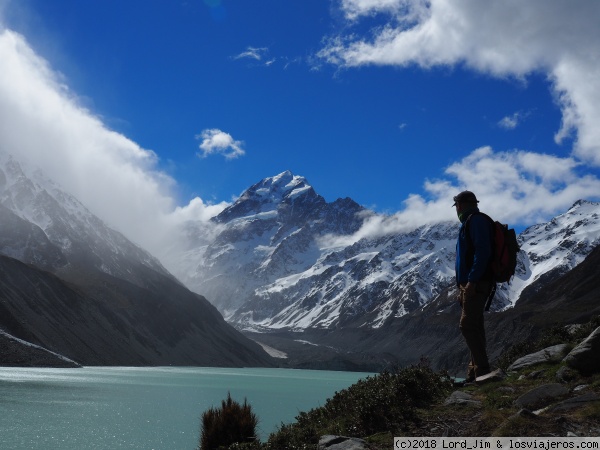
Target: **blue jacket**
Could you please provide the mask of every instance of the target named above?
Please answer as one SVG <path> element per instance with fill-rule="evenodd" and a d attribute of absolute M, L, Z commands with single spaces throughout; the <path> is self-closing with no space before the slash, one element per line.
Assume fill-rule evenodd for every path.
<path fill-rule="evenodd" d="M 461 225 L 456 247 L 456 281 L 458 285 L 490 279 L 491 274 L 489 270 L 489 266 L 492 255 L 492 229 L 490 221 L 482 214 L 476 214 L 480 211 L 476 208 Z M 470 237 L 466 235 L 468 230 Z"/>

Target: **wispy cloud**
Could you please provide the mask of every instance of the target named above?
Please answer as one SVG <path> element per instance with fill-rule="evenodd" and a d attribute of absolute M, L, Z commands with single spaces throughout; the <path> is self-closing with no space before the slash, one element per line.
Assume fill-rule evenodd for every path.
<path fill-rule="evenodd" d="M 503 117 L 498 123 L 498 127 L 508 130 L 512 130 L 518 127 L 520 124 L 529 114 L 518 111 L 510 115 Z"/>
<path fill-rule="evenodd" d="M 235 159 L 245 154 L 245 151 L 242 147 L 244 142 L 235 140 L 231 135 L 218 129 L 207 129 L 202 131 L 202 133 L 196 137 L 202 141 L 199 147 L 202 151 L 198 156 L 205 157 L 214 154 L 221 154 L 227 159 Z"/>
<path fill-rule="evenodd" d="M 76 95 L 65 86 L 64 79 L 51 68 L 48 62 L 35 53 L 22 35 L 6 29 L 0 32 L 0 128 L 0 149 L 33 163 L 80 200 L 94 213 L 133 240 L 158 256 L 177 234 L 173 229 L 184 219 L 206 220 L 207 216 L 214 215 L 224 208 L 224 204 L 212 205 L 199 199 L 192 200 L 189 205 L 177 208 L 173 192 L 176 182 L 158 167 L 159 159 L 153 151 L 141 147 L 126 137 L 107 128 L 100 119 L 82 106 Z"/>
<path fill-rule="evenodd" d="M 248 47 L 245 51 L 233 57 L 233 59 L 241 59 L 248 58 L 253 59 L 259 61 L 263 60 L 266 54 L 268 54 L 268 48 L 264 47 Z"/>
<path fill-rule="evenodd" d="M 562 111 L 562 122 L 554 138 L 559 143 L 571 135 L 575 138 L 573 150 L 575 156 L 600 167 L 600 88 L 600 61 L 597 57 L 600 51 L 600 2 L 578 2 L 575 8 L 571 0 L 534 0 L 525 2 L 496 0 L 483 2 L 476 0 L 342 0 L 341 7 L 346 17 L 353 22 L 365 16 L 383 13 L 388 15 L 387 24 L 374 29 L 372 38 L 366 39 L 349 34 L 332 37 L 319 54 L 321 58 L 331 63 L 345 67 L 353 67 L 365 65 L 420 66 L 426 68 L 443 65 L 464 65 L 476 71 L 499 77 L 512 76 L 522 78 L 533 72 L 545 72 L 551 83 L 551 89 Z"/>
<path fill-rule="evenodd" d="M 249 59 L 260 63 L 265 66 L 271 66 L 277 59 L 269 57 L 269 48 L 265 47 L 247 47 L 247 49 L 239 54 L 232 57 L 232 59 L 236 60 L 243 59 Z"/>

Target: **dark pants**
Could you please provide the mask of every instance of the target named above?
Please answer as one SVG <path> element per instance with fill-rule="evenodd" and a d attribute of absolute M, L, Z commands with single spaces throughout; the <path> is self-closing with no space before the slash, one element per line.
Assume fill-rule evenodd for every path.
<path fill-rule="evenodd" d="M 477 376 L 481 376 L 489 372 L 490 370 L 486 349 L 486 341 L 484 325 L 484 310 L 486 301 L 491 290 L 491 283 L 482 281 L 477 283 L 475 293 L 470 296 L 465 295 L 464 285 L 460 287 L 460 299 L 462 308 L 462 312 L 460 322 L 460 329 L 463 336 L 470 351 L 470 361 L 467 373 L 467 379 L 473 379 Z"/>

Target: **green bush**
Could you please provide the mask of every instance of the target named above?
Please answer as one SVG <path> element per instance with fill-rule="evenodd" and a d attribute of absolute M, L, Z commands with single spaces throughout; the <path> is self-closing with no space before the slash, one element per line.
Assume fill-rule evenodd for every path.
<path fill-rule="evenodd" d="M 243 405 L 231 399 L 230 393 L 228 393 L 227 399 L 223 401 L 220 408 L 211 408 L 203 413 L 202 418 L 202 430 L 201 435 L 200 450 L 216 450 L 220 448 L 226 448 L 232 444 L 243 443 L 251 443 L 257 440 L 256 428 L 258 423 L 257 417 L 252 411 L 245 398 Z"/>
<path fill-rule="evenodd" d="M 448 393 L 452 386 L 447 374 L 435 373 L 424 360 L 418 365 L 403 369 L 385 372 L 359 381 L 345 390 L 338 392 L 321 407 L 300 414 L 293 424 L 281 426 L 278 431 L 269 437 L 267 448 L 279 450 L 313 448 L 321 435 L 329 434 L 362 437 L 382 432 L 398 430 L 417 419 L 416 408 L 427 406 Z"/>

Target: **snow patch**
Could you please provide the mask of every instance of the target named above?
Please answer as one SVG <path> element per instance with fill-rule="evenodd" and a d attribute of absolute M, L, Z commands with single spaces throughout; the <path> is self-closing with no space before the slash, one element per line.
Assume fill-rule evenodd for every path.
<path fill-rule="evenodd" d="M 52 355 L 66 362 L 71 363 L 75 365 L 79 365 L 78 363 L 60 354 L 56 353 L 38 345 L 29 342 L 21 339 L 9 334 L 2 330 L 0 330 L 0 335 L 1 335 L 7 338 L 25 346 L 43 351 Z"/>

